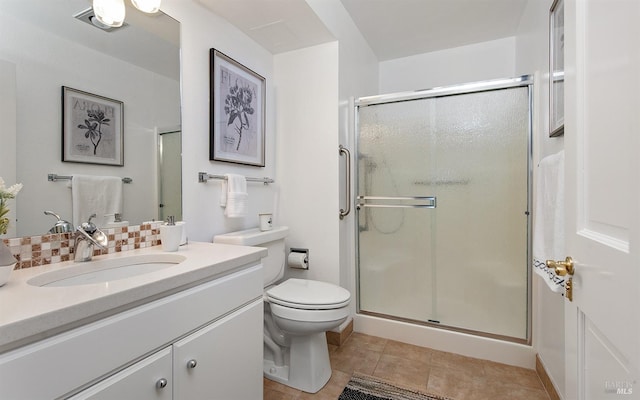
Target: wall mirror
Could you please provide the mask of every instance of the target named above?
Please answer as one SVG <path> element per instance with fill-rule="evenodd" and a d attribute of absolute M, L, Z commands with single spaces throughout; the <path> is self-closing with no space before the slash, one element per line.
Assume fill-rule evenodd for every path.
<path fill-rule="evenodd" d="M 10 204 L 17 220 L 9 232 L 10 236 L 26 236 L 46 234 L 57 220 L 43 213 L 49 209 L 73 224 L 70 185 L 68 180 L 48 181 L 49 173 L 67 177 L 75 174 L 126 177 L 131 178 L 131 183 L 123 185 L 123 200 L 122 219 L 131 225 L 164 218 L 160 205 L 169 206 L 174 214 L 181 212 L 181 195 L 163 200 L 162 191 L 174 194 L 181 192 L 180 149 L 180 23 L 161 12 L 154 15 L 142 14 L 127 2 L 125 27 L 108 31 L 96 26 L 91 15 L 91 2 L 87 0 L 0 0 L 0 87 L 14 89 L 0 91 L 0 105 L 4 111 L 0 118 L 7 121 L 14 119 L 16 123 L 0 124 L 0 138 L 4 146 L 15 146 L 15 161 L 8 157 L 0 157 L 0 174 L 8 184 L 19 182 L 25 186 Z M 103 165 L 94 163 L 62 161 L 62 86 L 123 102 L 123 166 Z M 171 134 L 171 148 L 165 144 Z M 77 17 L 88 9 L 90 14 Z M 169 178 L 160 174 L 172 174 Z"/>

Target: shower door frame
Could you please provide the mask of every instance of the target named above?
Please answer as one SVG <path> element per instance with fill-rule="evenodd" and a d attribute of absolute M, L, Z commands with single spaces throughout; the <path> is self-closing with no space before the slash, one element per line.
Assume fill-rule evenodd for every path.
<path fill-rule="evenodd" d="M 354 190 L 356 194 L 354 202 L 354 206 L 358 214 L 354 218 L 355 256 L 356 313 L 371 316 L 462 333 L 523 344 L 531 345 L 532 341 L 532 224 L 531 215 L 532 211 L 533 159 L 533 88 L 534 80 L 532 75 L 524 75 L 520 77 L 482 81 L 406 92 L 363 97 L 354 100 L 354 145 L 355 149 L 354 172 Z M 527 311 L 525 339 L 451 326 L 425 321 L 421 321 L 367 311 L 362 311 L 360 303 L 360 259 L 359 216 L 360 208 L 357 204 L 358 183 L 360 180 L 358 164 L 359 144 L 359 108 L 374 105 L 466 94 L 514 88 L 528 87 L 528 104 L 527 171 L 527 185 L 526 234 L 527 238 L 526 253 L 527 282 L 526 287 Z"/>

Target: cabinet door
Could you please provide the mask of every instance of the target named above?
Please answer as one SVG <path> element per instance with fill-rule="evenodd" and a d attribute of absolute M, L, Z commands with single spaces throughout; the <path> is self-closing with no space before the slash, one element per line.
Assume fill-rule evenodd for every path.
<path fill-rule="evenodd" d="M 263 361 L 263 302 L 261 298 L 222 318 L 174 344 L 173 354 L 174 366 L 174 399 L 185 400 L 211 399 L 232 400 L 262 399 L 263 391 L 262 365 Z"/>
<path fill-rule="evenodd" d="M 143 400 L 172 400 L 172 389 L 171 380 L 172 368 L 171 347 L 168 347 L 146 358 L 118 373 L 73 396 L 68 400 L 83 400 L 87 399 L 96 400 L 130 399 Z"/>

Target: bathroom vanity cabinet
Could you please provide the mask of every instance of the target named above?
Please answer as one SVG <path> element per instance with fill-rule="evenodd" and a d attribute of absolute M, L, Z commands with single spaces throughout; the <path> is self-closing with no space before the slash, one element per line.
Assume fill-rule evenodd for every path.
<path fill-rule="evenodd" d="M 181 399 L 257 399 L 262 397 L 262 335 L 263 313 L 262 288 L 262 267 L 257 256 L 255 261 L 214 279 L 202 282 L 164 296 L 160 295 L 111 315 L 0 354 L 0 385 L 3 398 L 14 400 L 27 399 Z"/>
<path fill-rule="evenodd" d="M 251 333 L 260 332 L 262 315 L 262 298 L 205 327 L 140 361 L 120 372 L 71 397 L 72 400 L 89 399 L 125 399 L 129 398 L 138 400 L 157 399 L 259 399 L 262 395 L 262 387 L 247 384 L 246 377 L 251 365 L 256 365 L 255 355 L 260 354 L 262 350 Z"/>

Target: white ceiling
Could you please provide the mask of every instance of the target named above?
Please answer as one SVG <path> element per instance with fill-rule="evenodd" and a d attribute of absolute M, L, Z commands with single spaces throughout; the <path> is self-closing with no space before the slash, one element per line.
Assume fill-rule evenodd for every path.
<path fill-rule="evenodd" d="M 380 61 L 513 36 L 528 0 L 340 0 Z M 196 0 L 237 27 L 274 54 L 335 40 L 331 34 L 304 0 Z"/>
<path fill-rule="evenodd" d="M 340 0 L 347 10 L 380 61 L 455 47 L 513 36 L 517 28 L 527 0 Z"/>
<path fill-rule="evenodd" d="M 276 54 L 336 40 L 304 0 L 194 0 L 228 21 L 272 53 Z"/>

